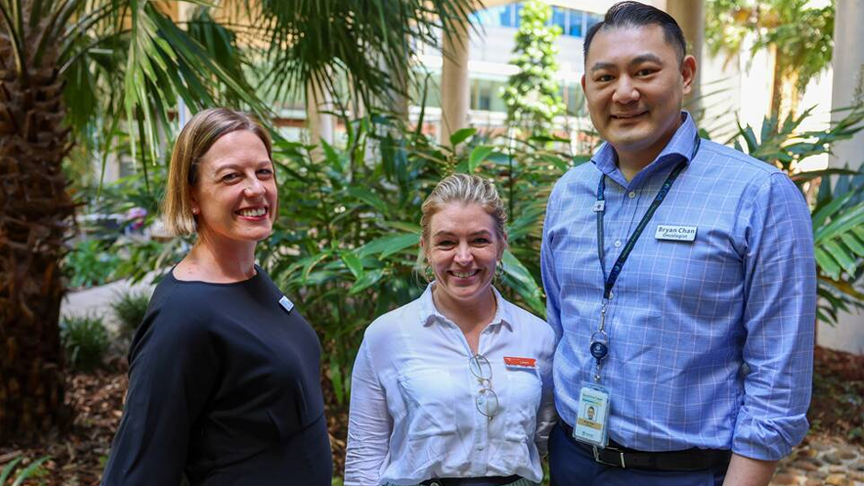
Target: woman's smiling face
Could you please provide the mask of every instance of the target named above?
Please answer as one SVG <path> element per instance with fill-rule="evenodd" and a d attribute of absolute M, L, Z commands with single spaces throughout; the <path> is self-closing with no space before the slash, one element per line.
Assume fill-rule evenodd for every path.
<path fill-rule="evenodd" d="M 212 241 L 256 242 L 262 240 L 271 234 L 277 211 L 277 189 L 273 165 L 264 143 L 251 131 L 239 130 L 227 134 L 218 139 L 204 155 L 197 168 L 197 181 L 192 191 L 193 209 L 197 217 L 199 235 Z"/>
<path fill-rule="evenodd" d="M 445 205 L 431 217 L 430 224 L 429 241 L 422 242 L 427 259 L 436 277 L 436 293 L 439 298 L 459 302 L 474 302 L 488 296 L 494 276 L 496 264 L 503 252 L 505 244 L 496 234 L 494 218 L 479 205 L 474 203 L 451 202 Z"/>

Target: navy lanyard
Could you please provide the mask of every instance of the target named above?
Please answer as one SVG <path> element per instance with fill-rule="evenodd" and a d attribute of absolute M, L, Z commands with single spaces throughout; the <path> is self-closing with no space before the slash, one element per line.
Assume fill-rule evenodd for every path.
<path fill-rule="evenodd" d="M 610 298 L 612 289 L 625 263 L 637 241 L 668 193 L 680 173 L 686 165 L 687 160 L 682 160 L 673 170 L 665 181 L 633 233 L 626 243 L 621 253 L 614 264 L 611 272 L 607 276 L 605 268 L 604 233 L 605 193 L 605 175 L 601 175 L 597 193 L 597 202 L 595 206 L 597 222 L 597 240 L 598 254 L 605 281 L 604 288 L 604 301 Z M 694 147 L 690 160 L 694 158 L 698 151 L 702 141 L 697 135 L 694 141 Z"/>
<path fill-rule="evenodd" d="M 599 382 L 601 362 L 608 353 L 608 335 L 605 331 L 605 319 L 608 302 L 612 295 L 612 290 L 623 267 L 636 243 L 671 188 L 676 179 L 687 164 L 687 160 L 682 160 L 668 176 L 643 217 L 626 243 L 621 253 L 615 262 L 608 276 L 605 269 L 604 232 L 605 196 L 605 175 L 601 175 L 594 208 L 597 222 L 597 244 L 600 263 L 604 278 L 604 289 L 599 330 L 592 334 L 589 351 L 598 363 L 594 381 Z M 694 148 L 691 154 L 690 161 L 694 159 L 701 145 L 701 139 L 697 134 L 694 141 Z"/>

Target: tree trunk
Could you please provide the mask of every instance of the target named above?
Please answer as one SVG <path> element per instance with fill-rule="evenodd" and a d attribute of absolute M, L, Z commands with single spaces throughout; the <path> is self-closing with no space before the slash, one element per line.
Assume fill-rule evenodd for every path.
<path fill-rule="evenodd" d="M 791 69 L 787 71 L 782 79 L 782 86 L 783 96 L 780 105 L 780 111 L 781 121 L 785 120 L 787 116 L 797 116 L 801 93 L 798 86 L 799 80 L 799 72 Z"/>
<path fill-rule="evenodd" d="M 788 61 L 777 54 L 777 49 L 772 47 L 772 53 L 774 57 L 774 63 L 770 115 L 778 120 L 778 127 L 782 124 L 787 117 L 791 115 L 797 115 L 797 110 L 799 102 L 800 94 L 798 87 L 798 71 L 793 66 L 789 66 Z"/>
<path fill-rule="evenodd" d="M 776 46 L 769 46 L 770 55 L 773 59 L 773 71 L 771 85 L 771 96 L 769 113 L 770 117 L 777 119 L 781 124 L 780 112 L 783 96 L 782 77 L 783 79 L 783 65 L 782 60 L 777 51 Z"/>
<path fill-rule="evenodd" d="M 50 46 L 37 67 L 27 55 L 17 64 L 5 26 L 0 33 L 0 205 L 2 209 L 0 216 L 0 443 L 12 440 L 28 440 L 68 423 L 69 415 L 64 404 L 64 366 L 58 326 L 60 304 L 64 291 L 60 262 L 66 251 L 65 240 L 72 234 L 74 205 L 66 192 L 67 181 L 62 169 L 62 161 L 69 148 L 69 131 L 63 126 L 65 111 L 62 95 L 63 86 L 56 69 L 57 55 Z M 24 45 L 34 47 L 36 37 L 25 20 Z"/>

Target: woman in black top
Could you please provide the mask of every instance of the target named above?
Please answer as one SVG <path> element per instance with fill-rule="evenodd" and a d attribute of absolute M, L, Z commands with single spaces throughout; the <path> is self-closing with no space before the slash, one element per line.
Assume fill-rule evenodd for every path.
<path fill-rule="evenodd" d="M 159 284 L 130 350 L 130 384 L 123 415 L 103 478 L 103 485 L 179 485 L 184 474 L 192 486 L 275 485 L 295 484 L 330 486 L 332 462 L 319 377 L 320 342 L 309 325 L 254 260 L 255 244 L 270 235 L 278 208 L 269 134 L 247 116 L 225 109 L 210 109 L 195 115 L 181 132 L 173 152 L 163 212 L 167 229 L 176 234 L 198 233 L 198 241 L 182 261 Z"/>

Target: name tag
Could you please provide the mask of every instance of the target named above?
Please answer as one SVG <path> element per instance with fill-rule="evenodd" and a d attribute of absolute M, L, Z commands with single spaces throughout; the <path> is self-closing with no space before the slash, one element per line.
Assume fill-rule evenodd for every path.
<path fill-rule="evenodd" d="M 655 235 L 655 238 L 659 240 L 680 241 L 695 241 L 697 230 L 696 226 L 664 225 L 658 225 Z"/>
<path fill-rule="evenodd" d="M 581 387 L 576 420 L 573 429 L 572 437 L 578 441 L 604 448 L 608 442 L 608 424 L 610 395 L 604 387 L 593 384 L 589 384 Z"/>
<path fill-rule="evenodd" d="M 288 312 L 290 313 L 294 306 L 293 302 L 290 301 L 287 297 L 283 295 L 281 299 L 279 300 L 279 304 Z"/>
<path fill-rule="evenodd" d="M 525 368 L 532 369 L 536 368 L 536 359 L 531 358 L 519 357 L 504 357 L 504 362 L 507 367 Z"/>

